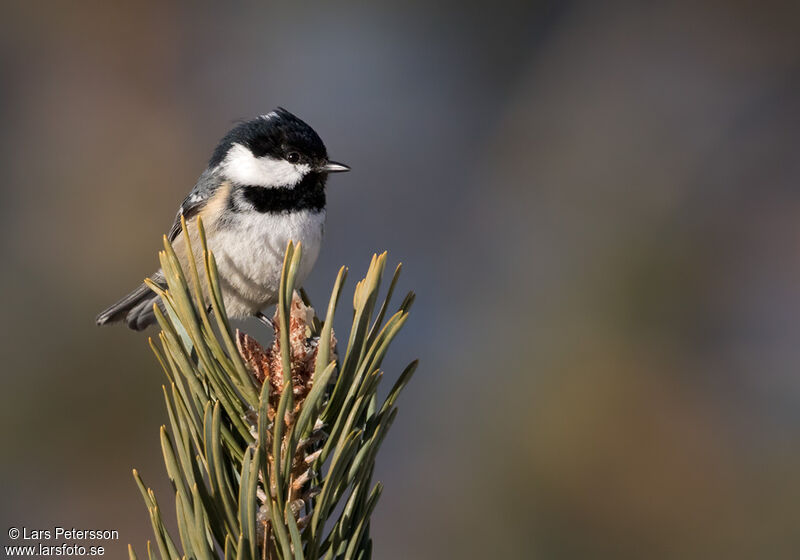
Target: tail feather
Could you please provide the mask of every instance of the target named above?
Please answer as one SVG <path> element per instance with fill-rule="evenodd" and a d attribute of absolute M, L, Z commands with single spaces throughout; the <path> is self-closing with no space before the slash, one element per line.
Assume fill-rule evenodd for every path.
<path fill-rule="evenodd" d="M 153 304 L 161 304 L 160 298 L 144 283 L 132 292 L 99 314 L 96 319 L 97 325 L 103 325 L 124 320 L 129 328 L 136 330 L 142 330 L 155 321 L 155 316 L 153 310 Z M 165 282 L 160 272 L 150 278 L 159 285 Z"/>
<path fill-rule="evenodd" d="M 156 322 L 154 310 L 154 304 L 158 305 L 162 312 L 166 312 L 160 297 L 152 293 L 152 297 L 145 299 L 128 312 L 125 320 L 128 327 L 134 330 L 139 331 Z"/>

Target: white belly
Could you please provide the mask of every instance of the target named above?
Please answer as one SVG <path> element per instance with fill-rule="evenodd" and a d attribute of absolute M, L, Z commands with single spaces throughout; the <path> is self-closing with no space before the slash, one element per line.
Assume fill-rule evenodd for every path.
<path fill-rule="evenodd" d="M 238 318 L 249 316 L 262 309 L 277 302 L 277 295 L 286 246 L 290 240 L 302 246 L 302 256 L 295 287 L 300 287 L 310 272 L 318 256 L 322 241 L 325 212 L 303 210 L 284 214 L 262 214 L 250 213 L 245 216 L 237 216 L 236 221 L 218 228 L 208 243 L 216 258 L 227 312 L 231 317 Z"/>

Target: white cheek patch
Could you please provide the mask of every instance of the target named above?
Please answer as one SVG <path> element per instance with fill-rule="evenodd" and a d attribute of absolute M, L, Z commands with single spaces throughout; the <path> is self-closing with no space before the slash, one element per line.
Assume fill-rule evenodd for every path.
<path fill-rule="evenodd" d="M 268 187 L 295 187 L 310 170 L 310 166 L 306 164 L 294 164 L 282 159 L 276 159 L 268 156 L 260 157 L 255 157 L 250 150 L 240 144 L 233 144 L 221 166 L 224 173 L 229 179 L 238 184 Z"/>

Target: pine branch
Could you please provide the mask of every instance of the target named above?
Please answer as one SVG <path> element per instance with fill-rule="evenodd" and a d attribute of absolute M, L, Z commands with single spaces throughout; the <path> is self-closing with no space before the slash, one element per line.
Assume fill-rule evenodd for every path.
<path fill-rule="evenodd" d="M 396 399 L 410 379 L 418 363 L 410 363 L 379 407 L 376 392 L 382 376 L 381 363 L 391 342 L 405 322 L 414 296 L 410 293 L 387 321 L 383 323 L 401 267 L 396 268 L 387 295 L 373 319 L 387 254 L 373 256 L 367 274 L 355 287 L 352 325 L 343 359 L 339 359 L 332 323 L 347 271 L 343 266 L 337 276 L 324 320 L 317 318 L 306 296 L 293 290 L 303 247 L 289 243 L 283 266 L 272 347 L 265 349 L 247 334 L 232 331 L 226 315 L 214 257 L 206 245 L 201 221 L 197 222 L 201 247 L 192 248 L 186 224 L 182 224 L 187 246 L 199 256 L 184 272 L 167 238 L 159 255 L 168 288 L 150 285 L 162 298 L 166 312 L 154 307 L 160 328 L 159 343 L 149 342 L 169 381 L 163 388 L 170 428 L 161 427 L 161 441 L 167 473 L 175 491 L 178 539 L 174 539 L 165 526 L 156 498 L 134 469 L 134 475 L 149 512 L 155 536 L 155 550 L 148 541 L 147 557 L 167 559 L 363 559 L 372 557 L 368 523 L 383 487 L 372 480 L 376 455 L 396 415 Z M 133 548 L 129 547 L 130 558 L 136 558 Z"/>

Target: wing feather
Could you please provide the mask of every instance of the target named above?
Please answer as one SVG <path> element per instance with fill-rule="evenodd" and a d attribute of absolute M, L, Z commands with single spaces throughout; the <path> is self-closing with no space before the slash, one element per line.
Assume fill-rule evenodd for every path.
<path fill-rule="evenodd" d="M 200 212 L 213 197 L 220 185 L 219 177 L 215 169 L 213 170 L 206 170 L 200 177 L 192 190 L 182 203 L 177 213 L 172 226 L 168 234 L 168 238 L 171 243 L 177 237 L 181 230 L 181 215 L 187 221 L 200 213 Z"/>

